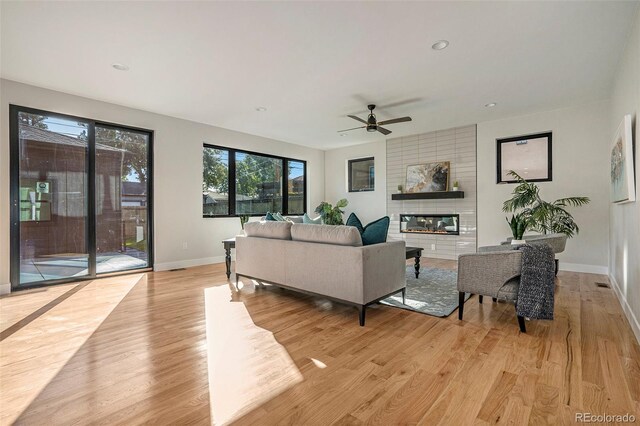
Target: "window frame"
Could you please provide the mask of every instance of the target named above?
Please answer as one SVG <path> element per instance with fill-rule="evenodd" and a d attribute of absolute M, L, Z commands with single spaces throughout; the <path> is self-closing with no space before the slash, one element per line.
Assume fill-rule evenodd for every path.
<path fill-rule="evenodd" d="M 229 156 L 228 173 L 228 186 L 229 190 L 228 197 L 229 208 L 227 214 L 215 214 L 207 215 L 202 212 L 202 218 L 216 218 L 239 217 L 240 215 L 236 214 L 236 153 L 260 156 L 278 160 L 282 163 L 283 178 L 281 183 L 282 203 L 282 215 L 301 215 L 305 213 L 307 209 L 307 195 L 308 191 L 307 184 L 307 162 L 304 160 L 242 149 L 238 149 L 215 144 L 203 143 L 203 149 L 215 149 L 227 151 Z M 289 164 L 290 161 L 301 163 L 303 164 L 303 212 L 289 212 L 288 200 L 289 196 L 288 188 Z M 251 217 L 262 217 L 267 213 L 257 213 L 248 215 Z"/>
<path fill-rule="evenodd" d="M 348 179 L 348 185 L 347 189 L 349 193 L 374 192 L 375 190 L 375 159 L 374 155 L 369 157 L 356 158 L 348 160 L 347 171 Z M 352 167 L 353 163 L 362 162 L 365 161 L 373 161 L 374 173 L 374 178 L 373 187 L 368 189 L 354 190 L 352 186 L 353 185 L 352 178 Z"/>
<path fill-rule="evenodd" d="M 9 103 L 9 150 L 10 168 L 9 172 L 10 220 L 10 272 L 11 290 L 15 291 L 97 279 L 111 274 L 116 275 L 123 275 L 137 273 L 142 271 L 153 270 L 155 261 L 154 226 L 154 142 L 155 134 L 154 130 L 53 111 L 19 105 Z M 88 275 L 47 280 L 24 284 L 20 283 L 20 228 L 19 189 L 20 158 L 19 145 L 20 141 L 19 130 L 19 113 L 25 113 L 81 122 L 87 124 L 87 151 L 86 155 L 87 173 L 87 212 L 85 228 L 88 257 Z M 147 161 L 147 170 L 149 176 L 147 180 L 147 203 L 148 255 L 147 266 L 135 269 L 130 269 L 114 272 L 97 273 L 96 196 L 97 191 L 96 182 L 96 142 L 95 127 L 111 127 L 129 131 L 148 134 Z"/>

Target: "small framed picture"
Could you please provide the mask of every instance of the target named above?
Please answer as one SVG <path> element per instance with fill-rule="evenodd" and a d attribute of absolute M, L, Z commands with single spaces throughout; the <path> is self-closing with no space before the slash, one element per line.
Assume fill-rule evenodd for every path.
<path fill-rule="evenodd" d="M 522 136 L 497 139 L 497 183 L 518 183 L 509 173 L 513 171 L 529 182 L 535 182 L 552 181 L 552 132 L 541 133 Z"/>

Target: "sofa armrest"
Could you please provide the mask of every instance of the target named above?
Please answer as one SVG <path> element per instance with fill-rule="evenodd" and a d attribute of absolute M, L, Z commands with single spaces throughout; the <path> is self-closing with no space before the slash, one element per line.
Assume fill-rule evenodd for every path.
<path fill-rule="evenodd" d="M 520 275 L 521 274 L 522 252 L 510 250 L 511 251 L 467 254 L 460 255 L 458 261 L 458 272 L 457 283 L 458 291 L 476 294 L 495 296 L 500 288 L 508 281 Z"/>
<path fill-rule="evenodd" d="M 383 243 L 370 245 L 357 248 L 362 252 L 363 268 L 363 290 L 364 304 L 378 299 L 391 293 L 400 290 L 406 286 L 406 253 L 404 241 L 391 241 Z"/>

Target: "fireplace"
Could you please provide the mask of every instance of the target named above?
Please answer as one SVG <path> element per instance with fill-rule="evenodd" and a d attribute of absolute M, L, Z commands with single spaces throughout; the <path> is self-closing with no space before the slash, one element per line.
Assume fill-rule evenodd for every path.
<path fill-rule="evenodd" d="M 400 214 L 400 233 L 431 234 L 436 235 L 459 235 L 459 214 L 441 214 L 437 215 L 425 214 Z"/>

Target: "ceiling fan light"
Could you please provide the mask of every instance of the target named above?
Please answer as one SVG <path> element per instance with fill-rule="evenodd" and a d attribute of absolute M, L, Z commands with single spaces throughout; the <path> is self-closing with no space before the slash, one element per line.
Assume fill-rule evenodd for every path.
<path fill-rule="evenodd" d="M 377 130 L 377 126 L 373 125 L 368 125 L 366 129 L 368 133 L 369 132 L 376 132 Z"/>

